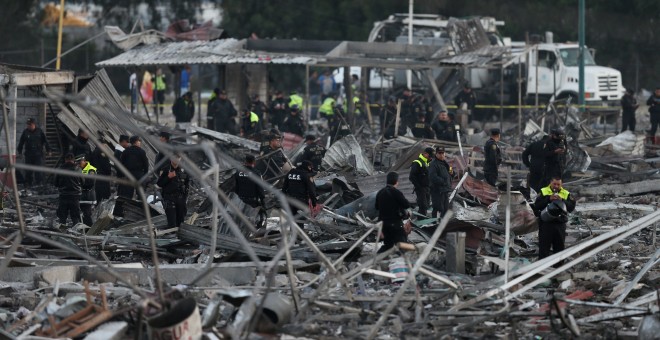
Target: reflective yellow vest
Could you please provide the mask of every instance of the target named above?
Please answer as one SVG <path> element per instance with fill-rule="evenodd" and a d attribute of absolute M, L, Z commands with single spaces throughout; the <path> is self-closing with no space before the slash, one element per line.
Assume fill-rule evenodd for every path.
<path fill-rule="evenodd" d="M 86 166 L 82 169 L 82 173 L 84 174 L 88 174 L 90 170 L 96 172 L 97 170 L 98 169 L 94 167 L 88 162 Z"/>
<path fill-rule="evenodd" d="M 323 113 L 327 115 L 333 115 L 334 113 L 335 99 L 331 97 L 329 97 L 324 100 L 323 104 L 319 107 L 319 112 Z"/>
<path fill-rule="evenodd" d="M 250 122 L 253 123 L 257 123 L 259 122 L 259 118 L 257 114 L 253 112 L 250 112 Z"/>
<path fill-rule="evenodd" d="M 424 154 L 420 154 L 418 159 L 414 160 L 413 163 L 418 163 L 420 167 L 427 167 L 429 166 L 429 162 L 427 158 L 422 155 Z"/>
<path fill-rule="evenodd" d="M 551 196 L 553 193 L 552 188 L 551 190 L 550 186 L 548 186 L 541 189 L 541 194 L 544 196 Z M 566 190 L 563 188 L 561 188 L 558 194 L 563 200 L 566 200 L 568 197 L 570 193 Z"/>
<path fill-rule="evenodd" d="M 298 105 L 298 107 L 301 111 L 303 108 L 303 98 L 297 94 L 291 94 L 289 97 L 290 101 L 289 103 L 289 107 L 293 107 L 293 105 Z"/>
<path fill-rule="evenodd" d="M 164 80 L 164 76 L 162 75 L 155 77 L 155 89 L 159 91 L 167 89 L 166 88 L 166 84 Z"/>

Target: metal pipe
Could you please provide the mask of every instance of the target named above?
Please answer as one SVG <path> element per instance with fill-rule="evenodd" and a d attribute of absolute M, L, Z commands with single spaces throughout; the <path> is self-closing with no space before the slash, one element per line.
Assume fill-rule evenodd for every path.
<path fill-rule="evenodd" d="M 56 58 L 56 70 L 59 70 L 61 65 L 61 60 L 62 38 L 63 22 L 64 14 L 64 10 L 65 0 L 61 0 L 60 3 L 60 8 L 58 26 L 57 50 L 56 53 L 57 57 Z"/>

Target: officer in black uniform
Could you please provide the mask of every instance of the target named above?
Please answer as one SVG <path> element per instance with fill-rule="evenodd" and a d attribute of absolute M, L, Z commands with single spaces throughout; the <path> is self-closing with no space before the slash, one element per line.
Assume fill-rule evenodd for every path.
<path fill-rule="evenodd" d="M 381 130 L 383 134 L 385 139 L 390 139 L 394 137 L 395 127 L 395 123 L 397 111 L 397 103 L 395 97 L 388 97 L 387 105 L 381 108 L 380 114 L 381 126 Z"/>
<path fill-rule="evenodd" d="M 528 177 L 528 187 L 535 190 L 538 193 L 542 186 L 544 171 L 545 158 L 544 147 L 545 144 L 549 138 L 549 136 L 544 136 L 543 138 L 528 145 L 524 150 L 522 154 L 522 160 L 524 165 L 528 167 L 530 171 Z"/>
<path fill-rule="evenodd" d="M 500 130 L 495 128 L 490 131 L 491 137 L 486 143 L 484 147 L 485 161 L 484 160 L 483 170 L 486 182 L 493 186 L 496 186 L 498 175 L 498 167 L 502 161 L 501 153 L 498 143 L 500 139 Z"/>
<path fill-rule="evenodd" d="M 276 98 L 272 101 L 269 112 L 269 120 L 273 128 L 281 128 L 281 126 L 288 113 L 288 103 L 281 91 L 276 91 Z"/>
<path fill-rule="evenodd" d="M 430 189 L 429 174 L 428 168 L 431 157 L 434 153 L 432 148 L 428 147 L 419 155 L 419 157 L 412 162 L 409 177 L 410 182 L 413 184 L 417 200 L 418 209 L 418 213 L 423 216 L 427 216 L 426 215 L 431 197 Z"/>
<path fill-rule="evenodd" d="M 281 136 L 274 134 L 270 136 L 268 147 L 264 148 L 261 153 L 262 159 L 258 162 L 257 169 L 264 179 L 265 180 L 269 180 L 280 175 L 280 172 L 287 160 L 282 151 L 281 144 Z"/>
<path fill-rule="evenodd" d="M 71 152 L 74 156 L 84 154 L 87 158 L 91 157 L 92 152 L 91 147 L 88 143 L 89 136 L 86 132 L 79 128 L 77 137 L 71 141 L 72 147 Z"/>
<path fill-rule="evenodd" d="M 305 129 L 303 120 L 300 114 L 300 108 L 295 103 L 291 108 L 290 112 L 282 124 L 281 131 L 291 133 L 302 137 L 304 135 Z"/>
<path fill-rule="evenodd" d="M 575 208 L 576 202 L 567 190 L 562 187 L 562 181 L 560 177 L 554 177 L 548 186 L 542 188 L 534 203 L 534 211 L 536 215 L 540 217 L 539 228 L 539 259 L 547 257 L 554 253 L 560 252 L 565 249 L 566 224 L 568 221 L 567 213 L 572 212 Z M 556 266 L 561 266 L 559 262 Z"/>
<path fill-rule="evenodd" d="M 316 206 L 317 202 L 315 186 L 311 179 L 311 175 L 313 164 L 308 161 L 303 161 L 300 167 L 292 169 L 285 178 L 282 190 L 286 195 L 301 202 L 305 206 L 310 203 L 314 206 Z M 291 204 L 291 210 L 295 217 L 301 210 L 292 205 Z M 298 225 L 302 227 L 302 222 Z"/>
<path fill-rule="evenodd" d="M 560 128 L 556 128 L 551 131 L 551 138 L 546 141 L 544 147 L 544 180 L 541 186 L 545 186 L 550 183 L 551 179 L 555 177 L 562 178 L 564 172 L 566 167 L 566 162 L 567 146 L 564 131 Z"/>
<path fill-rule="evenodd" d="M 167 227 L 170 228 L 180 227 L 187 213 L 186 203 L 189 187 L 190 180 L 188 175 L 179 165 L 179 158 L 171 159 L 168 167 L 163 168 L 157 184 L 161 189 L 167 220 Z"/>
<path fill-rule="evenodd" d="M 265 196 L 263 190 L 255 181 L 248 177 L 247 173 L 243 171 L 237 171 L 235 175 L 235 192 L 241 199 L 245 203 L 253 207 L 263 206 Z M 245 156 L 245 161 L 244 165 L 247 169 L 249 171 L 255 174 L 255 176 L 259 176 L 254 168 L 256 164 L 256 160 L 254 156 L 249 154 Z"/>
<path fill-rule="evenodd" d="M 80 200 L 79 202 L 81 211 L 83 215 L 83 223 L 88 226 L 93 225 L 92 214 L 92 208 L 96 203 L 96 196 L 95 187 L 96 179 L 86 177 L 82 177 L 81 194 Z M 94 175 L 97 173 L 97 169 L 81 154 L 81 155 L 76 156 L 76 162 L 84 175 Z"/>
<path fill-rule="evenodd" d="M 434 135 L 433 131 L 428 123 L 426 123 L 425 113 L 421 113 L 417 115 L 417 120 L 413 126 L 411 130 L 414 137 L 419 138 L 433 139 Z"/>
<path fill-rule="evenodd" d="M 326 152 L 325 147 L 316 143 L 316 137 L 311 135 L 307 135 L 305 139 L 306 146 L 300 159 L 302 161 L 310 161 L 313 165 L 313 171 L 316 172 L 320 171 L 322 160 Z"/>
<path fill-rule="evenodd" d="M 445 149 L 442 147 L 437 147 L 434 158 L 429 165 L 429 178 L 432 200 L 432 217 L 437 219 L 438 213 L 440 218 L 444 217 L 449 208 L 449 192 L 451 192 L 453 170 L 450 165 L 446 162 Z"/>
<path fill-rule="evenodd" d="M 112 176 L 112 164 L 108 156 L 112 151 L 112 145 L 106 142 L 104 142 L 92 152 L 92 157 L 90 161 L 96 168 L 97 175 Z M 98 180 L 95 184 L 96 200 L 98 204 L 111 196 L 111 191 L 110 182 L 106 181 Z"/>
<path fill-rule="evenodd" d="M 52 152 L 44 133 L 40 128 L 36 126 L 36 121 L 32 118 L 28 118 L 26 128 L 21 135 L 17 150 L 19 155 L 23 152 L 23 148 L 25 147 L 25 151 L 24 155 L 26 164 L 38 166 L 43 166 L 43 154 L 44 148 L 47 153 Z M 33 182 L 32 180 L 34 174 L 34 181 L 36 185 L 40 185 L 42 182 L 42 174 L 39 172 L 25 171 L 25 183 L 27 187 L 31 187 Z"/>
<path fill-rule="evenodd" d="M 375 207 L 379 212 L 379 219 L 383 222 L 382 231 L 384 238 L 384 244 L 378 251 L 379 254 L 393 247 L 396 243 L 403 242 L 407 242 L 407 236 L 403 228 L 403 219 L 409 217 L 409 215 L 406 209 L 410 208 L 410 204 L 406 199 L 402 192 L 397 189 L 399 176 L 396 172 L 391 172 L 387 174 L 387 185 L 376 194 Z"/>
<path fill-rule="evenodd" d="M 120 160 L 122 164 L 132 175 L 137 180 L 141 179 L 149 170 L 149 162 L 145 152 L 141 147 L 141 141 L 139 136 L 132 136 L 129 140 L 131 145 L 122 152 Z M 118 185 L 118 196 L 128 199 L 133 199 L 135 192 L 135 188 L 127 185 Z M 122 202 L 118 202 L 115 206 L 114 213 L 115 216 L 123 217 L 123 207 Z"/>
<path fill-rule="evenodd" d="M 81 177 L 77 177 L 62 175 L 56 175 L 55 184 L 58 188 L 59 194 L 59 199 L 57 211 L 57 215 L 60 225 L 66 225 L 67 219 L 69 216 L 73 224 L 74 225 L 80 222 L 80 208 L 79 203 L 81 195 L 82 185 L 82 181 Z M 75 162 L 75 156 L 71 153 L 65 154 L 64 163 L 60 169 L 80 173 L 82 172 Z"/>

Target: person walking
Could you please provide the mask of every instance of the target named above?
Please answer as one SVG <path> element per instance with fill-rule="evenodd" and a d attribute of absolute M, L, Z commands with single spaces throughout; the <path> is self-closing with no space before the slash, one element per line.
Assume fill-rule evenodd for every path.
<path fill-rule="evenodd" d="M 385 187 L 378 191 L 375 202 L 375 207 L 378 211 L 379 219 L 383 223 L 382 232 L 385 241 L 377 253 L 381 253 L 391 248 L 399 242 L 407 242 L 407 235 L 403 228 L 403 219 L 409 217 L 409 213 L 406 209 L 410 209 L 410 204 L 406 199 L 402 192 L 397 189 L 399 182 L 399 175 L 395 172 L 391 172 L 387 174 Z"/>
<path fill-rule="evenodd" d="M 497 182 L 498 176 L 498 166 L 502 163 L 501 151 L 498 145 L 501 137 L 500 130 L 495 128 L 496 129 L 491 129 L 490 133 L 491 137 L 486 143 L 484 147 L 484 151 L 485 159 L 484 163 L 483 168 L 484 175 L 487 183 L 495 187 Z"/>
<path fill-rule="evenodd" d="M 434 153 L 432 148 L 427 147 L 423 152 L 419 154 L 418 158 L 413 161 L 410 168 L 409 179 L 414 187 L 414 192 L 416 195 L 416 201 L 418 208 L 418 213 L 423 216 L 426 216 L 431 198 L 429 176 L 429 172 L 428 168 L 431 157 Z"/>
<path fill-rule="evenodd" d="M 172 108 L 172 111 L 175 118 L 175 123 L 189 123 L 191 122 L 195 112 L 195 104 L 192 98 L 192 92 L 186 92 L 179 98 L 178 98 Z"/>
<path fill-rule="evenodd" d="M 544 145 L 550 137 L 546 135 L 540 140 L 532 142 L 525 148 L 522 154 L 522 163 L 529 168 L 529 172 L 527 181 L 528 187 L 538 193 L 542 187 L 544 179 L 545 158 Z"/>
<path fill-rule="evenodd" d="M 311 179 L 312 163 L 308 161 L 303 161 L 300 167 L 290 170 L 284 180 L 284 183 L 282 188 L 282 192 L 293 199 L 298 201 L 305 206 L 311 205 L 316 207 L 317 203 L 316 192 L 314 184 Z M 293 205 L 290 205 L 291 210 L 294 217 L 300 213 L 301 209 Z M 297 224 L 301 227 L 303 226 L 302 222 Z"/>
<path fill-rule="evenodd" d="M 325 147 L 316 143 L 317 138 L 311 135 L 307 135 L 305 139 L 305 143 L 306 145 L 303 151 L 303 153 L 300 159 L 302 161 L 310 161 L 313 165 L 313 171 L 316 172 L 320 171 L 323 158 L 324 158 L 326 151 Z"/>
<path fill-rule="evenodd" d="M 43 130 L 36 126 L 36 121 L 32 118 L 28 118 L 26 128 L 22 133 L 17 148 L 17 152 L 20 156 L 25 149 L 24 157 L 25 163 L 29 165 L 39 166 L 43 166 L 43 152 L 50 154 L 51 150 Z M 34 184 L 41 185 L 43 180 L 42 172 L 25 171 L 25 183 L 27 187 L 31 187 Z"/>
<path fill-rule="evenodd" d="M 442 147 L 436 147 L 435 155 L 429 166 L 429 175 L 430 189 L 432 201 L 432 218 L 444 217 L 444 216 L 449 209 L 449 193 L 451 190 L 451 177 L 453 173 L 451 166 L 446 162 L 445 149 Z"/>

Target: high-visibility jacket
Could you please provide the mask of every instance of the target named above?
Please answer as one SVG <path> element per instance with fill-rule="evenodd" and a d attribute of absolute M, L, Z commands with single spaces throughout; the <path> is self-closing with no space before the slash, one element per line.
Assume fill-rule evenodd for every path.
<path fill-rule="evenodd" d="M 292 105 L 298 105 L 298 107 L 301 111 L 303 108 L 303 98 L 297 94 L 291 94 L 289 97 L 290 100 L 289 105 L 290 108 L 294 106 Z"/>
<path fill-rule="evenodd" d="M 91 165 L 92 164 L 88 162 L 86 166 L 82 169 L 82 173 L 84 174 L 88 174 L 90 170 L 96 172 L 97 170 L 97 168 Z"/>
<path fill-rule="evenodd" d="M 354 108 L 355 111 L 354 112 L 355 114 L 360 115 L 361 113 L 361 104 L 360 99 L 358 96 L 354 96 L 353 98 Z M 344 103 L 344 110 L 347 111 L 348 111 L 347 102 L 346 100 Z"/>
<path fill-rule="evenodd" d="M 160 91 L 162 91 L 166 89 L 165 77 L 162 75 L 158 76 L 158 74 L 155 78 L 155 90 Z"/>
<path fill-rule="evenodd" d="M 90 179 L 84 178 L 82 182 L 82 190 L 80 199 L 79 203 L 84 204 L 96 204 L 96 197 L 94 187 L 95 189 L 95 179 Z M 86 175 L 93 171 L 94 175 L 97 171 L 97 168 L 93 166 L 88 162 L 86 166 L 82 169 L 82 173 Z"/>
<path fill-rule="evenodd" d="M 259 122 L 259 118 L 257 114 L 253 112 L 250 112 L 250 122 L 254 124 L 258 123 Z"/>
<path fill-rule="evenodd" d="M 335 99 L 331 97 L 327 97 L 322 104 L 319 109 L 319 112 L 324 114 L 327 115 L 333 115 L 334 113 Z"/>
<path fill-rule="evenodd" d="M 548 186 L 541 189 L 541 194 L 544 196 L 551 196 L 553 193 L 552 188 L 551 190 L 550 186 Z M 561 188 L 558 194 L 559 195 L 561 199 L 566 200 L 570 194 L 566 189 L 562 188 Z"/>

